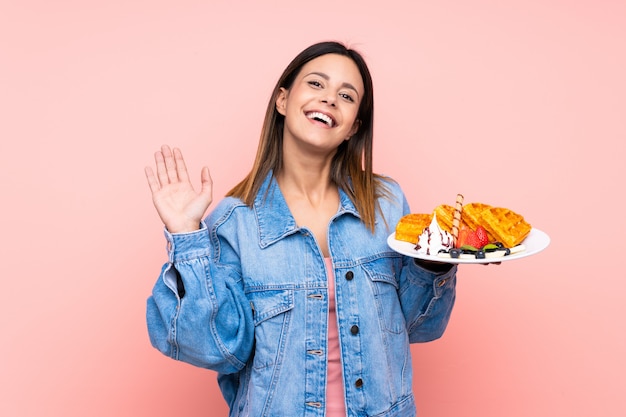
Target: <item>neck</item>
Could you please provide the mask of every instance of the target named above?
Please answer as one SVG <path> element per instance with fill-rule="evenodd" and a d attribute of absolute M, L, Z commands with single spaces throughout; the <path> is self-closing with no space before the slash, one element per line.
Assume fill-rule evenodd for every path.
<path fill-rule="evenodd" d="M 293 196 L 304 197 L 312 201 L 325 198 L 329 193 L 336 194 L 336 186 L 330 182 L 330 166 L 318 167 L 304 165 L 292 166 L 286 163 L 280 173 L 277 176 L 277 181 L 283 193 Z"/>
<path fill-rule="evenodd" d="M 276 175 L 277 181 L 283 192 L 296 196 L 312 198 L 315 196 L 322 198 L 330 192 L 336 194 L 336 185 L 330 181 L 331 163 L 334 153 L 330 154 L 313 156 L 309 155 L 305 157 L 296 157 L 286 149 L 284 149 L 282 170 Z"/>

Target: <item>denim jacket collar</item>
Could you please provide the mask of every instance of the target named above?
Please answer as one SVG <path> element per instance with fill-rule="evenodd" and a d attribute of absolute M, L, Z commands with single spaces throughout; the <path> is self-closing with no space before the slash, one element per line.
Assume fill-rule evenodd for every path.
<path fill-rule="evenodd" d="M 300 230 L 288 207 L 288 206 L 272 172 L 270 172 L 264 181 L 255 199 L 253 208 L 258 220 L 259 230 L 259 244 L 262 249 L 283 238 Z M 340 206 L 336 216 L 346 213 L 348 213 L 360 218 L 358 211 L 346 193 L 339 188 Z"/>

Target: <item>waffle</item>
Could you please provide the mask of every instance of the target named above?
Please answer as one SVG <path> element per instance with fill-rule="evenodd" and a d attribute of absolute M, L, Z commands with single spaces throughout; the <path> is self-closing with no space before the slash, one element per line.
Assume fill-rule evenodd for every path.
<path fill-rule="evenodd" d="M 491 207 L 490 205 L 476 202 L 472 202 L 464 205 L 462 212 L 462 217 L 467 226 L 474 230 L 481 224 L 482 212 L 486 209 Z"/>
<path fill-rule="evenodd" d="M 474 231 L 481 224 L 487 231 L 488 237 L 490 241 L 494 241 L 498 240 L 494 234 L 484 225 L 483 215 L 483 211 L 492 207 L 487 204 L 477 202 L 473 202 L 464 205 L 462 211 L 462 220 L 465 225 Z"/>
<path fill-rule="evenodd" d="M 427 226 L 429 226 L 432 220 L 433 214 L 413 213 L 402 217 L 396 226 L 396 230 L 395 239 L 412 243 L 417 243 L 419 236 Z"/>
<path fill-rule="evenodd" d="M 491 207 L 481 210 L 481 220 L 480 224 L 487 230 L 488 234 L 492 234 L 495 240 L 501 242 L 507 247 L 511 248 L 522 242 L 530 232 L 531 226 L 522 216 L 507 208 L 495 207 Z"/>
<path fill-rule="evenodd" d="M 437 222 L 442 229 L 448 232 L 451 232 L 453 225 L 454 211 L 454 207 L 445 204 L 441 204 L 434 209 L 434 214 L 435 212 L 437 218 Z"/>

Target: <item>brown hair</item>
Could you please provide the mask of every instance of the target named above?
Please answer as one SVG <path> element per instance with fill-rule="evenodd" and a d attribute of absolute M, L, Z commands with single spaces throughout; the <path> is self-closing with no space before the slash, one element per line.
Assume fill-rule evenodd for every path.
<path fill-rule="evenodd" d="M 382 185 L 381 177 L 373 173 L 372 166 L 373 130 L 373 85 L 370 72 L 362 56 L 357 52 L 337 42 L 330 41 L 315 44 L 307 48 L 297 55 L 286 68 L 276 84 L 268 104 L 255 160 L 250 173 L 226 195 L 241 198 L 244 203 L 251 207 L 264 180 L 271 170 L 274 174 L 282 169 L 282 152 L 284 117 L 276 109 L 276 100 L 282 88 L 290 89 L 295 79 L 304 65 L 315 58 L 328 54 L 336 54 L 350 58 L 358 68 L 364 84 L 364 92 L 357 116 L 359 127 L 356 133 L 347 141 L 341 142 L 331 164 L 331 180 L 348 195 L 354 204 L 367 228 L 373 232 L 378 198 L 387 195 L 387 189 Z"/>

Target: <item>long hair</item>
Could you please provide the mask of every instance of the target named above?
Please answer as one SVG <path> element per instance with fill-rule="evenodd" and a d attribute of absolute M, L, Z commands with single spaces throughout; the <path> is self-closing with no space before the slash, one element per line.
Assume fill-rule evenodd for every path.
<path fill-rule="evenodd" d="M 270 172 L 276 173 L 281 171 L 283 155 L 282 149 L 283 141 L 284 117 L 276 110 L 276 100 L 282 88 L 289 90 L 304 65 L 315 58 L 328 54 L 336 54 L 350 58 L 358 68 L 364 84 L 364 93 L 357 114 L 359 125 L 357 132 L 347 141 L 341 142 L 331 163 L 330 180 L 346 193 L 354 204 L 367 228 L 373 232 L 374 228 L 376 211 L 378 209 L 377 198 L 388 195 L 379 175 L 373 174 L 372 161 L 373 137 L 373 85 L 371 75 L 363 57 L 357 52 L 338 42 L 330 41 L 315 44 L 307 48 L 297 55 L 286 68 L 277 82 L 267 106 L 266 113 L 253 166 L 249 174 L 226 195 L 239 198 L 246 204 L 251 207 L 264 180 Z"/>

